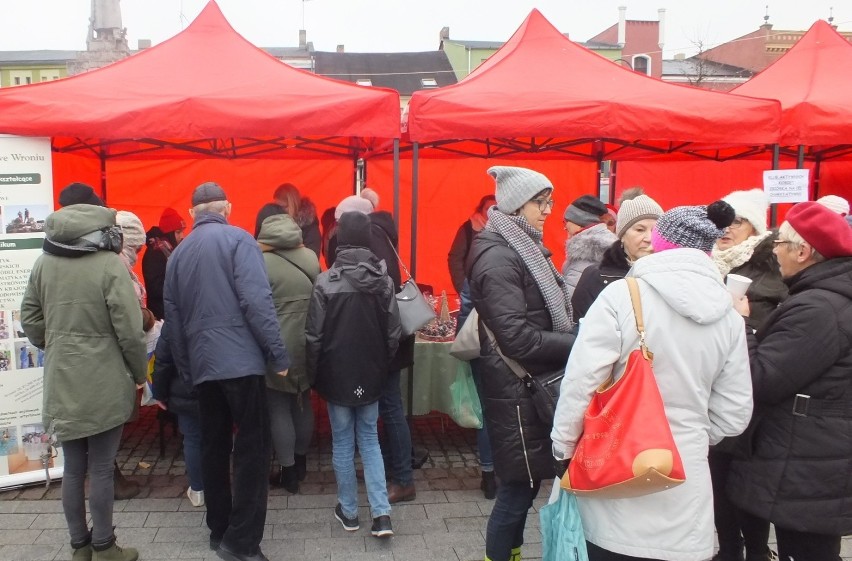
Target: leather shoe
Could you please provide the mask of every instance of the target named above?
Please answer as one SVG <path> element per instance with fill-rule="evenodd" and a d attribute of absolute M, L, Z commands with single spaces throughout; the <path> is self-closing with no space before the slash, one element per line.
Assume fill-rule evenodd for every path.
<path fill-rule="evenodd" d="M 219 547 L 216 552 L 218 557 L 226 561 L 270 561 L 262 552 L 259 547 L 255 554 L 241 554 L 231 551 L 224 543 L 220 543 Z"/>
<path fill-rule="evenodd" d="M 404 486 L 394 483 L 388 483 L 388 500 L 391 505 L 403 501 L 413 501 L 416 497 L 416 491 L 414 483 Z"/>

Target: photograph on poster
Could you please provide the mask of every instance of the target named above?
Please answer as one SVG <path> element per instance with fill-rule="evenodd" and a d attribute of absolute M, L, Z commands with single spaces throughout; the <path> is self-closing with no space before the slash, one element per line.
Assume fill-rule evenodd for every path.
<path fill-rule="evenodd" d="M 0 310 L 0 340 L 4 340 L 10 337 L 9 329 L 10 325 L 10 314 L 4 310 Z"/>
<path fill-rule="evenodd" d="M 49 438 L 45 431 L 43 423 L 34 423 L 21 426 L 22 440 L 22 449 L 13 454 L 8 454 L 8 466 L 10 474 L 32 471 L 43 469 L 43 455 L 48 448 Z M 52 456 L 48 467 L 54 467 L 54 461 Z"/>
<path fill-rule="evenodd" d="M 5 231 L 7 234 L 30 233 L 39 233 L 43 232 L 45 219 L 51 211 L 49 206 L 44 204 L 31 204 L 29 205 L 7 205 L 4 209 L 4 217 Z"/>
<path fill-rule="evenodd" d="M 14 352 L 17 369 L 24 369 L 42 367 L 44 358 L 43 352 L 28 341 L 16 342 Z"/>
<path fill-rule="evenodd" d="M 18 434 L 17 427 L 11 426 L 4 427 L 0 427 L 0 456 L 7 456 L 14 455 L 19 453 L 18 438 Z"/>
<path fill-rule="evenodd" d="M 17 338 L 25 338 L 26 336 L 21 323 L 21 314 L 20 310 L 15 310 L 11 312 L 12 322 L 12 326 L 13 336 Z"/>
<path fill-rule="evenodd" d="M 0 372 L 7 372 L 13 370 L 12 351 L 8 347 L 4 346 L 0 346 Z"/>

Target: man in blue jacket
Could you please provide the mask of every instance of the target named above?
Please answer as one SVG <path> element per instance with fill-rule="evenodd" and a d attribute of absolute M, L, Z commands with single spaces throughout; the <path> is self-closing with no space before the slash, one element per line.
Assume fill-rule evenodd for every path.
<path fill-rule="evenodd" d="M 282 340 L 261 251 L 250 234 L 226 223 L 232 207 L 223 189 L 215 182 L 200 184 L 193 192 L 190 213 L 194 220 L 193 230 L 175 250 L 168 261 L 164 291 L 164 309 L 171 336 L 173 355 L 179 371 L 197 391 L 201 416 L 203 476 L 211 548 L 225 561 L 268 561 L 260 549 L 267 508 L 267 473 L 271 452 L 271 439 L 265 393 L 265 375 L 268 362 L 281 377 L 287 374 L 289 359 Z M 233 453 L 233 490 L 230 475 L 231 449 Z"/>

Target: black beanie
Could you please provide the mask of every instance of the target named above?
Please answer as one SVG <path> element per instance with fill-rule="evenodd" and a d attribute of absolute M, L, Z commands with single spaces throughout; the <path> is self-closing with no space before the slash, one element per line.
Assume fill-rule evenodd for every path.
<path fill-rule="evenodd" d="M 58 200 L 59 204 L 62 207 L 78 204 L 87 204 L 105 207 L 104 201 L 96 195 L 92 187 L 83 183 L 76 182 L 70 184 L 61 190 Z"/>
<path fill-rule="evenodd" d="M 369 248 L 371 237 L 371 221 L 369 215 L 356 211 L 344 212 L 339 218 L 336 232 L 338 245 L 339 249 L 345 246 Z"/>
<path fill-rule="evenodd" d="M 275 203 L 267 203 L 259 211 L 256 218 L 256 224 L 254 236 L 257 239 L 259 235 L 262 225 L 265 219 L 276 215 L 285 214 L 286 212 L 283 207 Z"/>

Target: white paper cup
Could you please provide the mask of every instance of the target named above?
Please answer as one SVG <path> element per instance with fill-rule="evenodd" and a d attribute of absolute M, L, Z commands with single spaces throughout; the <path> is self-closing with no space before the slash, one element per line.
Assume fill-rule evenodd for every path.
<path fill-rule="evenodd" d="M 732 274 L 728 274 L 726 281 L 727 289 L 733 297 L 737 299 L 743 297 L 746 293 L 752 281 L 750 278 L 740 275 Z"/>

